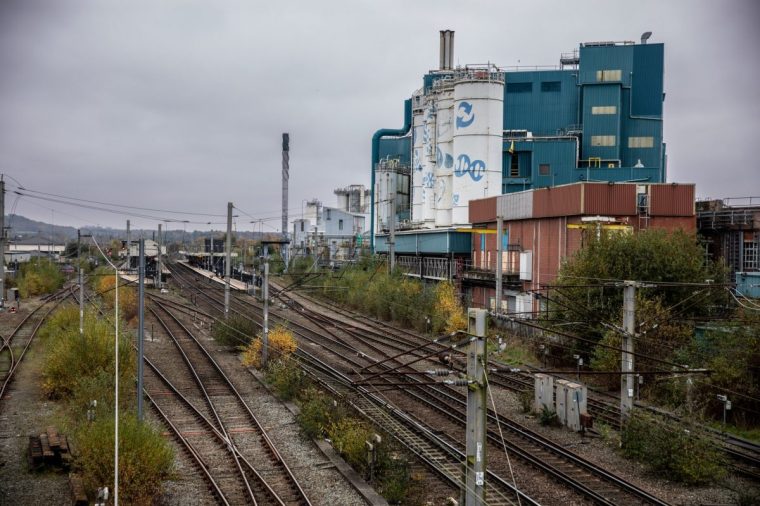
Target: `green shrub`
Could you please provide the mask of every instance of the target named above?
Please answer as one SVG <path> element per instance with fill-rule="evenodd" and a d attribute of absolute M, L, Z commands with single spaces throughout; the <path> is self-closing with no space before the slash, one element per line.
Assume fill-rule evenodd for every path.
<path fill-rule="evenodd" d="M 304 388 L 306 379 L 300 367 L 296 361 L 291 359 L 275 359 L 269 361 L 265 373 L 265 379 L 274 386 L 275 391 L 279 397 L 285 400 L 290 400 L 295 398 L 300 391 Z"/>
<path fill-rule="evenodd" d="M 411 481 L 410 464 L 408 460 L 397 454 L 392 454 L 382 457 L 378 456 L 377 471 L 380 493 L 392 504 L 401 504 L 407 497 Z"/>
<path fill-rule="evenodd" d="M 335 448 L 351 466 L 363 475 L 367 474 L 368 468 L 366 442 L 371 439 L 373 432 L 368 425 L 356 419 L 350 418 L 345 418 L 333 423 L 329 426 L 328 434 Z"/>
<path fill-rule="evenodd" d="M 304 434 L 310 438 L 315 439 L 323 437 L 326 433 L 332 419 L 331 413 L 332 403 L 326 395 L 315 389 L 306 389 L 297 420 Z"/>
<path fill-rule="evenodd" d="M 543 426 L 558 426 L 560 425 L 558 417 L 556 411 L 552 410 L 545 406 L 544 405 L 539 413 L 539 423 Z"/>
<path fill-rule="evenodd" d="M 147 423 L 141 423 L 132 415 L 119 416 L 119 500 L 125 504 L 150 505 L 160 490 L 163 481 L 172 477 L 174 465 L 174 456 L 170 446 L 157 430 Z M 85 485 L 91 491 L 103 486 L 111 488 L 114 478 L 114 417 L 103 416 L 96 419 L 93 423 L 81 425 L 75 436 L 76 446 L 78 452 L 76 466 L 82 473 Z"/>
<path fill-rule="evenodd" d="M 51 293 L 62 287 L 65 280 L 57 265 L 46 259 L 34 258 L 29 263 L 21 264 L 19 275 L 17 278 L 17 284 L 20 296 L 24 298 L 39 295 L 45 293 Z"/>
<path fill-rule="evenodd" d="M 523 413 L 531 413 L 533 410 L 534 396 L 534 392 L 531 390 L 525 390 L 518 393 L 518 399 L 520 403 Z"/>
<path fill-rule="evenodd" d="M 705 484 L 721 478 L 725 475 L 723 456 L 712 442 L 672 422 L 660 421 L 639 412 L 634 412 L 626 424 L 621 435 L 621 447 L 625 456 L 645 463 L 652 471 L 665 478 L 693 485 Z"/>
<path fill-rule="evenodd" d="M 230 315 L 226 321 L 219 321 L 214 324 L 213 331 L 213 338 L 220 344 L 227 346 L 244 346 L 251 342 L 256 332 L 256 328 L 254 324 L 251 320 L 240 315 Z"/>
<path fill-rule="evenodd" d="M 50 398 L 59 398 L 70 396 L 79 385 L 105 371 L 109 377 L 114 375 L 113 365 L 115 361 L 114 338 L 114 325 L 108 321 L 98 318 L 96 314 L 87 311 L 85 318 L 84 334 L 79 335 L 79 317 L 78 308 L 68 307 L 59 310 L 44 327 L 42 335 L 46 342 L 46 356 L 42 372 L 43 390 Z M 119 364 L 120 382 L 124 385 L 131 384 L 134 380 L 136 359 L 134 350 L 131 345 L 130 333 L 120 332 L 119 351 Z"/>

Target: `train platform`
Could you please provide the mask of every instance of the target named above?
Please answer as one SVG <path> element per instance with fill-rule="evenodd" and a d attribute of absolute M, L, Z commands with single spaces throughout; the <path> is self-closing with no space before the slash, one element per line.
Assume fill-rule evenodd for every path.
<path fill-rule="evenodd" d="M 203 276 L 222 285 L 226 284 L 224 278 L 216 276 L 213 272 L 195 267 L 184 261 L 178 262 L 181 263 L 189 268 L 198 274 Z M 230 288 L 236 290 L 240 291 L 247 292 L 249 288 L 248 284 L 239 280 L 231 279 L 230 282 Z"/>

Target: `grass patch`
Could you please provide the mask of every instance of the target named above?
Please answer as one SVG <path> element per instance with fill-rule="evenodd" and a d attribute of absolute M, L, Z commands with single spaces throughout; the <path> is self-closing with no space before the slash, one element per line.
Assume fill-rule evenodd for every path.
<path fill-rule="evenodd" d="M 621 434 L 621 446 L 624 456 L 643 462 L 655 473 L 664 478 L 692 485 L 700 485 L 709 483 L 724 477 L 726 473 L 722 454 L 712 442 L 675 423 L 656 420 L 650 416 L 639 412 L 633 412 Z"/>

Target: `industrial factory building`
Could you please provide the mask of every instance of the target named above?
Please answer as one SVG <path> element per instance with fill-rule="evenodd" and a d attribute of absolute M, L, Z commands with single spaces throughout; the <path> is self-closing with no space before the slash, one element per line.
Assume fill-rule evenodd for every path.
<path fill-rule="evenodd" d="M 474 306 L 495 309 L 496 271 L 501 267 L 502 283 L 501 311 L 528 315 L 539 308 L 535 296 L 541 287 L 555 283 L 562 262 L 603 232 L 630 233 L 652 228 L 696 232 L 695 189 L 693 184 L 591 183 L 582 182 L 470 201 L 470 218 L 473 223 L 471 264 L 462 273 L 463 291 L 469 295 Z M 500 261 L 497 245 L 497 218 L 502 218 L 502 248 Z"/>
<path fill-rule="evenodd" d="M 490 64 L 453 66 L 454 32 L 442 31 L 439 69 L 424 74 L 421 87 L 406 102 L 403 128 L 378 130 L 372 138 L 372 214 L 370 228 L 375 253 L 395 252 L 398 267 L 420 278 L 463 280 L 472 263 L 471 201 L 531 190 L 583 182 L 631 182 L 632 204 L 635 208 L 636 186 L 666 182 L 666 157 L 662 134 L 664 45 L 647 43 L 650 34 L 644 34 L 639 42 L 590 42 L 560 56 L 558 65 L 551 68 L 500 68 Z"/>

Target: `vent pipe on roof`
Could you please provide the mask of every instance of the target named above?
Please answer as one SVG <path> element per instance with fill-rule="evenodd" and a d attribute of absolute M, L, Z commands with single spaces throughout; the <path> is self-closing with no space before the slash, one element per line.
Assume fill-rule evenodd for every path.
<path fill-rule="evenodd" d="M 440 70 L 451 70 L 453 67 L 454 35 L 454 30 L 440 30 L 440 44 L 439 67 Z"/>
<path fill-rule="evenodd" d="M 648 32 L 644 32 L 641 36 L 641 44 L 646 44 L 649 38 L 651 37 L 652 33 L 651 31 L 646 31 Z"/>

